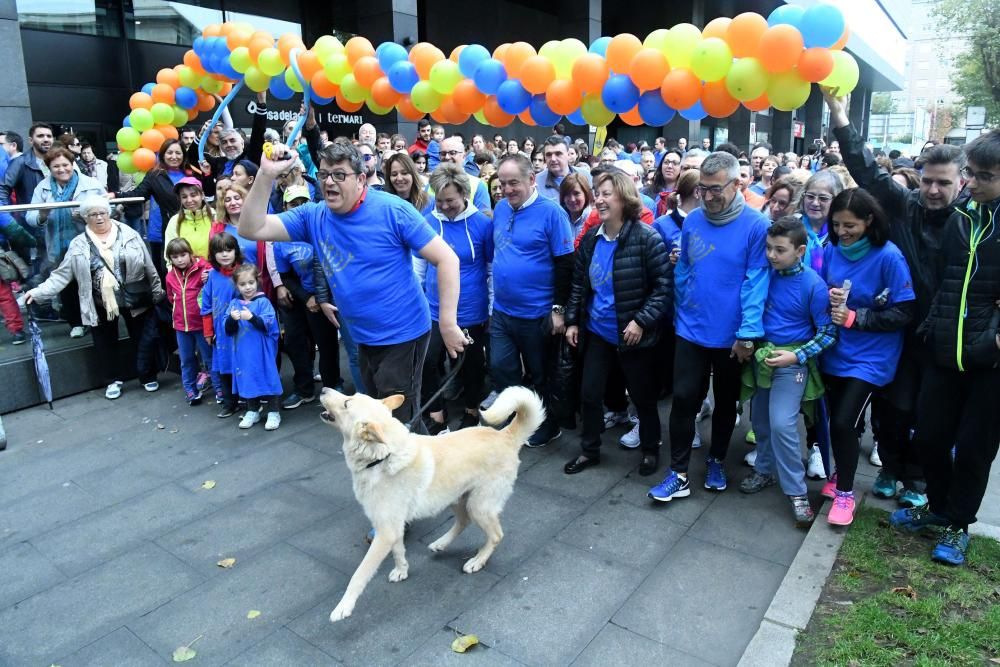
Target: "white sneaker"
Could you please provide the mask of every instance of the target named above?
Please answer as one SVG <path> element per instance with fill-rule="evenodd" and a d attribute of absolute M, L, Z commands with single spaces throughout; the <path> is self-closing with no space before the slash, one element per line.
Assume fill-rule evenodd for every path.
<path fill-rule="evenodd" d="M 144 384 L 143 387 L 148 392 L 155 392 L 159 389 L 159 385 L 157 381 L 153 381 Z"/>
<path fill-rule="evenodd" d="M 280 413 L 276 412 L 269 412 L 267 416 L 266 422 L 264 427 L 266 431 L 270 431 L 277 430 L 281 423 L 281 417 Z M 253 414 L 259 414 L 258 412 Z"/>
<path fill-rule="evenodd" d="M 480 403 L 479 408 L 481 411 L 485 411 L 489 409 L 495 401 L 498 395 L 498 392 L 494 390 Z"/>
<path fill-rule="evenodd" d="M 697 423 L 696 421 L 694 437 L 692 443 L 692 449 L 702 448 L 702 441 L 700 432 L 697 427 Z"/>
<path fill-rule="evenodd" d="M 244 415 L 239 424 L 239 429 L 250 429 L 254 425 L 260 421 L 260 413 L 257 411 L 248 411 Z"/>
<path fill-rule="evenodd" d="M 821 454 L 818 445 L 812 445 L 809 449 L 809 454 L 807 464 L 807 477 L 811 479 L 822 479 L 826 477 L 826 474 Z"/>
<path fill-rule="evenodd" d="M 106 399 L 113 400 L 119 398 L 122 392 L 122 387 L 123 383 L 120 381 L 115 381 L 108 385 L 106 389 L 105 395 Z"/>
<path fill-rule="evenodd" d="M 634 449 L 640 446 L 639 424 L 637 421 L 634 427 L 628 432 L 621 437 L 619 442 L 621 446 L 630 449 Z"/>
<path fill-rule="evenodd" d="M 879 455 L 878 450 L 878 443 L 876 442 L 873 446 L 869 459 L 870 464 L 876 467 L 882 467 L 882 462 Z"/>
<path fill-rule="evenodd" d="M 747 453 L 744 458 L 744 462 L 747 466 L 754 467 L 756 462 L 757 454 L 757 450 L 758 449 L 754 448 Z"/>
<path fill-rule="evenodd" d="M 619 424 L 624 424 L 629 423 L 629 417 L 627 411 L 616 412 L 614 411 L 606 411 L 603 416 L 604 429 L 607 430 Z"/>
<path fill-rule="evenodd" d="M 706 419 L 710 417 L 712 413 L 713 409 L 711 402 L 706 398 L 703 402 L 699 413 L 697 417 L 696 421 L 701 421 Z"/>
<path fill-rule="evenodd" d="M 81 338 L 85 335 L 87 331 L 86 327 L 82 326 L 76 326 L 71 328 L 70 335 L 69 333 L 70 338 Z"/>

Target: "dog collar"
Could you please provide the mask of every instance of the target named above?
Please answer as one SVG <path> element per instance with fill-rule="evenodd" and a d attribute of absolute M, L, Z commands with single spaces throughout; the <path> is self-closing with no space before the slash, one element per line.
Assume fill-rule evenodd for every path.
<path fill-rule="evenodd" d="M 386 457 L 381 459 L 375 460 L 366 465 L 366 469 L 368 469 L 372 468 L 385 461 L 388 457 L 389 456 Z"/>

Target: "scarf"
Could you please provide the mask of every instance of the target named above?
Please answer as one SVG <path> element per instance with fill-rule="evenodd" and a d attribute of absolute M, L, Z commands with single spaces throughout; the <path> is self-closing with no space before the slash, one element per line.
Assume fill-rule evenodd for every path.
<path fill-rule="evenodd" d="M 870 241 L 866 236 L 851 245 L 846 247 L 840 244 L 837 246 L 843 256 L 850 261 L 855 262 L 861 259 L 870 251 L 871 247 Z"/>
<path fill-rule="evenodd" d="M 673 191 L 674 190 L 665 190 L 658 193 L 657 195 L 655 207 L 655 217 L 660 217 L 668 212 L 669 208 L 669 198 Z"/>
<path fill-rule="evenodd" d="M 741 192 L 737 192 L 729 205 L 718 214 L 709 213 L 708 210 L 702 207 L 706 218 L 710 223 L 716 226 L 723 226 L 735 220 L 742 212 L 745 205 L 745 200 Z"/>
<path fill-rule="evenodd" d="M 118 234 L 118 225 L 112 222 L 112 232 L 107 241 L 103 243 L 88 226 L 85 231 L 92 244 L 97 248 L 105 265 L 101 272 L 100 293 L 109 321 L 113 320 L 119 315 L 119 311 L 116 293 L 119 287 L 119 283 L 110 267 L 114 266 L 115 262 L 113 248 L 117 240 Z M 122 282 L 126 278 L 122 276 Z"/>
<path fill-rule="evenodd" d="M 95 176 L 96 160 L 89 162 L 84 161 L 81 159 L 78 163 L 81 169 L 82 173 L 88 176 L 93 177 Z"/>
<path fill-rule="evenodd" d="M 72 208 L 59 208 L 50 211 L 46 225 L 47 256 L 54 264 L 58 264 L 65 255 L 71 241 L 78 233 L 76 225 L 72 219 Z M 79 184 L 79 174 L 75 169 L 69 181 L 63 186 L 50 176 L 52 201 L 61 203 L 72 201 Z"/>

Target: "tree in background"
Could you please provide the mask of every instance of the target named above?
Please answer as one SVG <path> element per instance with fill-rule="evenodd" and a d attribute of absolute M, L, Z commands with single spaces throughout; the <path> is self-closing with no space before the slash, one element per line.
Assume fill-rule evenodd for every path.
<path fill-rule="evenodd" d="M 890 114 L 897 112 L 897 105 L 891 94 L 887 92 L 877 92 L 872 95 L 871 102 L 871 114 Z"/>
<path fill-rule="evenodd" d="M 962 99 L 964 106 L 982 106 L 986 108 L 987 124 L 993 126 L 1000 124 L 1000 36 L 1000 0 L 940 0 L 934 11 L 934 17 L 939 20 L 943 33 L 953 33 L 968 36 L 969 49 L 955 56 L 953 89 Z"/>

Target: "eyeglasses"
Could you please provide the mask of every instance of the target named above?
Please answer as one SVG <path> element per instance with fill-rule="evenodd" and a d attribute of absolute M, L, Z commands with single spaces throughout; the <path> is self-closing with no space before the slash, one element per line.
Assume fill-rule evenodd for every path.
<path fill-rule="evenodd" d="M 696 187 L 698 191 L 701 195 L 710 194 L 714 197 L 716 196 L 720 196 L 725 188 L 732 184 L 737 179 L 732 179 L 721 185 L 706 186 L 699 183 Z"/>
<path fill-rule="evenodd" d="M 986 171 L 980 171 L 976 172 L 967 166 L 960 171 L 962 177 L 967 180 L 975 179 L 979 183 L 988 184 L 1000 177 L 996 174 Z"/>
<path fill-rule="evenodd" d="M 362 157 L 365 162 L 371 161 L 375 156 L 372 154 L 363 154 Z"/>
<path fill-rule="evenodd" d="M 318 170 L 316 173 L 316 177 L 320 182 L 324 182 L 331 177 L 336 182 L 340 183 L 345 181 L 349 176 L 358 174 L 360 172 L 350 172 L 334 171 Z"/>
<path fill-rule="evenodd" d="M 804 196 L 804 200 L 811 203 L 818 202 L 826 204 L 832 201 L 833 197 L 828 194 L 822 194 L 810 193 L 806 192 Z"/>
<path fill-rule="evenodd" d="M 668 160 L 664 159 L 662 163 L 672 166 L 678 166 L 682 163 L 681 162 L 677 160 Z"/>
<path fill-rule="evenodd" d="M 449 150 L 445 151 L 442 151 L 441 154 L 442 157 L 453 157 L 461 155 L 463 151 L 455 150 Z"/>
<path fill-rule="evenodd" d="M 87 214 L 86 217 L 90 219 L 98 219 L 110 217 L 109 216 L 108 212 L 104 211 L 94 211 Z"/>

